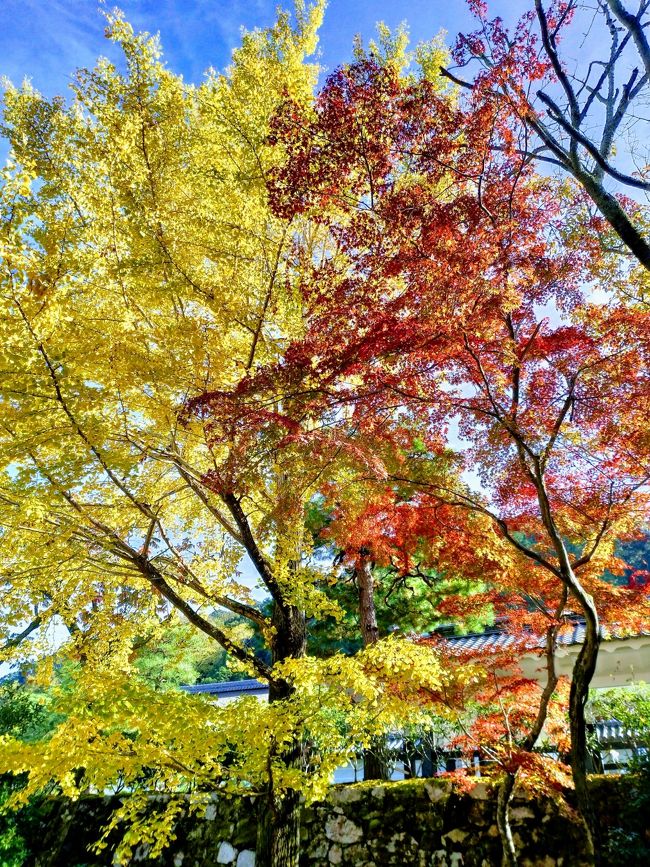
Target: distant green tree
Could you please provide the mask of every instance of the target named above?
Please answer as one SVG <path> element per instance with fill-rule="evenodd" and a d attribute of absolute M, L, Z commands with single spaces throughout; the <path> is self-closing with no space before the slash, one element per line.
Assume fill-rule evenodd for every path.
<path fill-rule="evenodd" d="M 459 578 L 449 578 L 436 574 L 435 570 L 414 568 L 413 572 L 405 575 L 390 567 L 374 567 L 372 571 L 375 592 L 374 596 L 379 635 L 384 636 L 393 631 L 422 634 L 429 632 L 447 623 L 449 618 L 441 614 L 438 605 L 446 596 L 475 591 L 477 587 Z M 331 617 L 308 625 L 308 646 L 315 655 L 326 656 L 336 652 L 355 653 L 363 644 L 357 604 L 358 591 L 356 575 L 349 570 L 335 585 L 325 588 L 327 595 L 338 603 L 345 613 L 338 621 Z M 459 632 L 479 631 L 493 622 L 492 612 L 487 607 L 480 616 L 476 615 L 458 624 Z"/>
<path fill-rule="evenodd" d="M 625 688 L 618 688 L 601 691 L 593 690 L 590 697 L 590 708 L 593 719 L 617 720 L 626 732 L 633 750 L 633 756 L 629 765 L 629 786 L 621 826 L 609 830 L 606 851 L 606 863 L 612 867 L 645 867 L 650 861 L 650 836 L 648 830 L 648 817 L 650 813 L 650 684 L 638 683 Z"/>
<path fill-rule="evenodd" d="M 162 690 L 198 683 L 222 682 L 242 679 L 251 676 L 221 648 L 215 646 L 214 642 L 179 619 L 175 625 L 168 628 L 161 635 L 142 639 L 137 649 L 134 664 L 139 676 L 151 687 Z M 216 625 L 237 633 L 243 644 L 260 652 L 263 647 L 263 638 L 245 619 L 233 614 L 214 612 L 211 618 Z"/>
<path fill-rule="evenodd" d="M 34 741 L 43 738 L 52 730 L 57 718 L 48 708 L 47 696 L 40 693 L 28 685 L 15 680 L 9 680 L 0 684 L 0 736 L 7 735 L 27 741 Z M 22 784 L 21 779 L 10 774 L 0 775 L 0 867 L 22 867 L 29 853 L 27 840 L 19 820 L 14 813 L 2 814 L 2 807 L 13 791 Z"/>
<path fill-rule="evenodd" d="M 0 683 L 0 735 L 10 735 L 25 741 L 32 741 L 39 740 L 47 735 L 53 728 L 58 718 L 49 708 L 49 696 L 28 683 L 24 683 L 17 679 Z"/>
<path fill-rule="evenodd" d="M 619 687 L 605 690 L 591 690 L 589 706 L 593 720 L 617 720 L 628 734 L 634 754 L 633 768 L 647 766 L 650 773 L 650 685 L 640 682 L 624 688 Z"/>
<path fill-rule="evenodd" d="M 643 573 L 650 573 L 650 529 L 645 529 L 641 536 L 636 539 L 625 541 L 618 541 L 617 546 L 616 553 L 627 565 L 624 575 L 619 578 L 617 582 L 627 584 L 631 581 L 638 580 L 637 576 L 641 574 L 642 580 L 646 579 Z"/>

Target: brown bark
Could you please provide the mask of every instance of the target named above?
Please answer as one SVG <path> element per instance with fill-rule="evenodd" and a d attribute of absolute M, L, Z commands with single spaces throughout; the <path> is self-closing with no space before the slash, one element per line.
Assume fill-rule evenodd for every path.
<path fill-rule="evenodd" d="M 627 187 L 648 191 L 650 187 L 646 178 L 619 171 L 610 161 L 617 135 L 625 118 L 630 118 L 650 78 L 650 43 L 647 36 L 647 7 L 640 7 L 635 15 L 618 0 L 609 0 L 596 4 L 597 12 L 604 13 L 612 38 L 609 57 L 605 56 L 600 64 L 602 71 L 590 87 L 578 76 L 569 74 L 559 55 L 558 23 L 551 24 L 542 0 L 535 0 L 535 8 L 540 28 L 542 49 L 553 70 L 563 96 L 558 103 L 542 90 L 537 91 L 537 96 L 547 109 L 550 125 L 529 102 L 522 112 L 518 102 L 528 97 L 513 80 L 504 83 L 492 95 L 501 97 L 514 106 L 522 121 L 539 136 L 550 156 L 544 154 L 544 148 L 525 148 L 520 153 L 526 158 L 549 162 L 571 174 L 587 193 L 626 248 L 646 269 L 650 270 L 650 239 L 635 219 L 632 211 L 628 213 L 616 196 L 606 190 L 603 181 L 606 176 Z M 614 87 L 613 81 L 616 70 L 622 71 L 624 66 L 621 51 L 630 37 L 635 46 L 643 69 L 636 65 L 629 71 L 626 84 Z M 473 89 L 477 84 L 460 78 L 442 67 L 441 74 L 463 87 Z M 594 164 L 585 163 L 581 156 L 583 149 Z M 623 27 L 614 27 L 610 15 L 614 16 Z M 566 137 L 565 141 L 554 129 L 554 124 Z M 517 102 L 513 103 L 514 94 L 518 95 Z M 588 79 L 593 64 L 586 73 Z"/>
<path fill-rule="evenodd" d="M 374 583 L 371 562 L 362 554 L 356 573 L 358 589 L 360 625 L 364 648 L 378 641 L 379 636 L 374 595 Z"/>
<path fill-rule="evenodd" d="M 558 682 L 558 678 L 555 663 L 555 648 L 562 615 L 566 605 L 568 592 L 565 586 L 556 610 L 553 622 L 547 629 L 545 644 L 546 674 L 546 683 L 543 689 L 536 718 L 521 746 L 525 750 L 529 751 L 533 749 L 543 729 L 548 713 L 549 704 Z M 509 817 L 509 809 L 515 787 L 517 774 L 508 771 L 499 788 L 497 806 L 497 824 L 503 848 L 503 856 L 502 867 L 517 867 L 518 862 Z"/>
<path fill-rule="evenodd" d="M 268 781 L 266 795 L 260 802 L 261 815 L 259 819 L 256 849 L 256 864 L 260 867 L 299 867 L 300 812 L 300 793 L 292 789 L 276 787 L 272 771 L 278 762 L 288 769 L 298 767 L 301 760 L 301 742 L 295 735 L 293 741 L 280 750 L 270 749 L 268 759 Z M 271 567 L 257 543 L 247 516 L 238 497 L 233 493 L 224 493 L 221 497 L 236 525 L 240 539 L 273 601 L 271 624 L 273 631 L 271 641 L 272 667 L 284 661 L 304 657 L 306 650 L 306 620 L 304 611 L 288 602 L 282 586 L 278 583 Z M 290 682 L 272 675 L 269 680 L 269 699 L 271 703 L 288 699 L 295 689 Z"/>
<path fill-rule="evenodd" d="M 600 640 L 598 616 L 592 599 L 585 594 L 587 601 L 582 607 L 586 622 L 586 632 L 584 641 L 573 669 L 570 691 L 569 707 L 571 742 L 570 759 L 578 806 L 589 831 L 593 857 L 595 866 L 600 864 L 599 828 L 595 816 L 587 784 L 587 749 L 585 707 L 588 699 L 589 687 L 595 670 Z"/>
<path fill-rule="evenodd" d="M 304 612 L 295 606 L 274 602 L 271 621 L 274 632 L 271 644 L 272 658 L 272 664 L 275 665 L 286 660 L 304 657 L 306 650 L 306 621 Z M 282 681 L 274 681 L 270 686 L 269 699 L 273 701 L 288 697 L 291 693 L 291 687 Z"/>
<path fill-rule="evenodd" d="M 515 844 L 509 820 L 509 807 L 512 797 L 516 780 L 516 774 L 508 772 L 498 789 L 497 808 L 496 818 L 503 849 L 502 862 L 502 867 L 517 867 L 518 862 Z"/>
<path fill-rule="evenodd" d="M 378 642 L 379 635 L 374 594 L 374 582 L 372 570 L 372 564 L 365 549 L 361 549 L 356 572 L 358 591 L 360 628 L 364 648 Z M 364 750 L 363 758 L 364 766 L 364 780 L 388 780 L 388 767 L 385 759 L 386 739 L 382 737 L 374 737 L 371 746 Z"/>
<path fill-rule="evenodd" d="M 277 791 L 271 781 L 267 797 L 261 800 L 258 821 L 256 848 L 256 864 L 260 867 L 298 867 L 300 851 L 300 794 L 294 790 Z M 299 747 L 292 750 L 281 755 L 283 760 L 288 766 L 299 761 Z"/>
<path fill-rule="evenodd" d="M 587 171 L 574 171 L 572 173 L 583 187 L 605 219 L 610 225 L 625 245 L 645 268 L 650 270 L 650 245 L 614 196 L 605 189 L 602 183 L 598 181 Z"/>
<path fill-rule="evenodd" d="M 370 747 L 366 748 L 363 753 L 363 758 L 364 768 L 363 777 L 364 781 L 379 780 L 385 781 L 389 779 L 388 764 L 384 756 L 386 745 L 386 738 L 382 736 L 372 738 Z"/>
<path fill-rule="evenodd" d="M 256 848 L 256 864 L 260 867 L 298 867 L 300 851 L 300 793 L 292 789 L 277 789 L 273 779 L 273 761 L 279 759 L 288 768 L 297 767 L 301 759 L 301 744 L 297 738 L 293 743 L 278 753 L 271 750 L 268 763 L 269 779 L 266 797 L 261 799 Z M 274 665 L 285 660 L 304 656 L 306 648 L 306 624 L 304 612 L 292 605 L 281 605 L 275 602 L 273 607 L 272 624 L 275 630 L 272 642 L 272 660 Z M 294 687 L 287 681 L 276 679 L 269 683 L 269 701 L 274 702 L 290 698 Z"/>
<path fill-rule="evenodd" d="M 557 607 L 555 611 L 553 623 L 549 625 L 546 633 L 545 648 L 546 670 L 546 683 L 542 692 L 537 717 L 522 746 L 527 750 L 532 750 L 541 734 L 547 717 L 549 704 L 558 682 L 558 677 L 555 664 L 555 652 L 558 633 L 560 628 L 561 620 L 568 598 L 568 589 L 564 587 Z"/>
<path fill-rule="evenodd" d="M 600 627 L 598 614 L 593 599 L 584 589 L 575 573 L 564 542 L 556 526 L 541 471 L 537 477 L 538 497 L 543 521 L 558 558 L 559 575 L 564 585 L 580 606 L 586 622 L 585 638 L 573 669 L 570 691 L 569 708 L 571 743 L 570 760 L 578 807 L 586 826 L 591 852 L 596 866 L 600 864 L 599 831 L 587 784 L 587 749 L 585 707 L 588 699 L 589 687 L 595 671 L 600 640 Z"/>

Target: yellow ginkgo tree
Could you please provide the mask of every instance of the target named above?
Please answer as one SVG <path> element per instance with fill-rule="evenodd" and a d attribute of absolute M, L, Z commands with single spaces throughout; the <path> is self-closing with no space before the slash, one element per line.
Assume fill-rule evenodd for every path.
<path fill-rule="evenodd" d="M 216 459 L 200 424 L 181 426 L 178 416 L 188 398 L 207 389 L 231 388 L 253 365 L 272 359 L 301 322 L 286 282 L 285 259 L 289 244 L 289 224 L 273 217 L 266 204 L 264 177 L 275 156 L 267 141 L 268 120 L 286 91 L 308 100 L 317 70 L 303 60 L 314 48 L 322 8 L 299 9 L 295 26 L 285 14 L 270 31 L 247 33 L 227 75 L 210 74 L 200 87 L 187 86 L 161 63 L 157 40 L 136 34 L 120 17 L 109 18 L 108 36 L 124 50 L 123 71 L 102 59 L 93 70 L 77 72 L 71 105 L 47 100 L 27 86 L 6 91 L 4 128 L 12 149 L 0 192 L 2 273 L 0 421 L 4 635 L 8 651 L 20 648 L 19 637 L 37 624 L 42 631 L 56 616 L 80 642 L 91 632 L 93 647 L 123 643 L 172 606 L 262 676 L 269 670 L 199 612 L 216 604 L 263 623 L 248 586 L 238 579 L 237 566 L 245 549 L 257 566 L 260 512 L 213 496 L 201 480 Z M 267 529 L 265 553 L 274 547 L 272 529 Z"/>
<path fill-rule="evenodd" d="M 209 73 L 200 86 L 189 86 L 163 64 L 157 39 L 135 33 L 120 15 L 109 16 L 107 35 L 123 52 L 119 67 L 106 60 L 75 75 L 72 100 L 46 99 L 29 86 L 6 89 L 3 128 L 12 148 L 0 189 L 0 558 L 2 655 L 8 660 L 45 650 L 54 625 L 68 630 L 62 654 L 72 655 L 99 691 L 107 669 L 127 681 L 134 644 L 184 619 L 221 645 L 252 674 L 269 680 L 273 699 L 287 696 L 293 687 L 237 636 L 209 617 L 219 607 L 252 620 L 265 634 L 274 664 L 305 653 L 305 618 L 321 605 L 302 531 L 302 508 L 312 492 L 307 471 L 258 455 L 264 465 L 220 495 L 204 483 L 208 471 L 229 459 L 228 443 L 214 448 L 203 421 L 180 422 L 186 401 L 201 392 L 231 388 L 256 365 L 272 362 L 301 327 L 300 306 L 294 300 L 287 264 L 294 228 L 268 208 L 264 180 L 277 155 L 268 141 L 269 121 L 283 99 L 310 100 L 318 69 L 304 59 L 314 51 L 324 4 L 297 5 L 294 18 L 282 12 L 273 28 L 246 34 L 226 74 Z M 238 568 L 247 554 L 258 584 L 273 600 L 273 617 L 267 618 Z M 271 848 L 286 845 L 276 838 L 296 839 L 296 825 L 281 815 L 269 837 Z M 286 506 L 282 527 L 277 523 L 273 506 L 280 497 Z M 238 475 L 254 470 L 244 461 Z"/>

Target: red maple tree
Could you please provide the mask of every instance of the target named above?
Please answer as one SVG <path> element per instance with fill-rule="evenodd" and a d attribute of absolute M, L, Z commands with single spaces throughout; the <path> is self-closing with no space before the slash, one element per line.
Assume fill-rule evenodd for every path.
<path fill-rule="evenodd" d="M 510 107 L 473 88 L 463 103 L 437 94 L 426 80 L 401 79 L 391 65 L 368 58 L 334 73 L 308 116 L 289 103 L 277 121 L 275 139 L 284 142 L 289 158 L 270 186 L 273 204 L 284 216 L 306 214 L 319 225 L 325 239 L 320 259 L 304 247 L 302 288 L 309 315 L 306 337 L 290 349 L 283 364 L 265 382 L 298 395 L 308 378 L 312 412 L 355 418 L 355 448 L 374 450 L 363 434 L 398 416 L 401 440 L 411 432 L 411 456 L 403 468 L 384 468 L 384 496 L 394 498 L 393 520 L 375 523 L 375 535 L 363 545 L 380 553 L 387 533 L 394 539 L 417 525 L 417 538 L 427 537 L 426 528 L 406 514 L 432 514 L 442 508 L 484 519 L 464 528 L 482 527 L 476 541 L 498 553 L 491 602 L 501 600 L 515 629 L 540 628 L 539 611 L 554 637 L 564 614 L 573 609 L 585 617 L 586 636 L 574 668 L 570 694 L 571 762 L 579 803 L 588 822 L 591 817 L 586 781 L 584 708 L 598 653 L 600 618 L 632 630 L 648 623 L 649 605 L 644 588 L 620 588 L 603 580 L 603 572 L 623 568 L 614 555 L 614 539 L 635 533 L 648 514 L 649 449 L 648 420 L 650 325 L 647 312 L 609 300 L 604 305 L 589 301 L 593 288 L 607 289 L 598 276 L 603 254 L 595 222 L 576 223 L 583 205 L 579 194 L 534 173 L 513 129 Z M 481 485 L 428 476 L 428 469 L 438 461 L 451 425 L 460 437 L 459 462 Z M 513 606 L 523 596 L 530 604 Z"/>

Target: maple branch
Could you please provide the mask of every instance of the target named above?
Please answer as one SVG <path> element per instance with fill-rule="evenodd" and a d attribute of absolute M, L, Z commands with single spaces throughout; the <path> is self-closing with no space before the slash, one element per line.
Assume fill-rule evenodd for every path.
<path fill-rule="evenodd" d="M 607 62 L 593 61 L 589 64 L 583 86 L 577 95 L 579 96 L 583 89 L 587 89 L 589 93 L 581 111 L 581 120 L 585 119 L 595 99 L 609 104 L 612 99 L 605 99 L 600 92 L 606 80 L 609 79 L 611 84 L 614 75 L 615 65 L 622 53 L 630 38 L 630 33 L 626 34 L 623 40 L 619 40 L 617 31 L 609 14 L 606 14 L 607 24 L 610 31 L 612 43 L 610 51 L 610 56 Z M 592 66 L 596 64 L 603 66 L 603 70 L 596 84 L 588 88 L 588 82 Z"/>
<path fill-rule="evenodd" d="M 524 455 L 528 454 L 533 461 L 537 459 L 537 455 L 524 439 L 516 427 L 507 420 L 503 411 L 492 394 L 488 378 L 479 357 L 471 348 L 465 333 L 463 339 L 467 351 L 474 361 L 483 381 L 488 399 L 493 408 L 493 412 L 482 411 L 470 406 L 470 411 L 475 412 L 480 411 L 494 418 L 512 437 L 527 475 L 534 481 L 534 476 Z"/>
<path fill-rule="evenodd" d="M 501 422 L 503 415 L 502 410 L 493 395 L 488 378 L 485 372 L 480 358 L 471 347 L 466 333 L 463 333 L 463 342 L 466 350 L 475 363 L 484 385 L 485 391 L 494 411 L 495 418 Z"/>
<path fill-rule="evenodd" d="M 580 122 L 580 110 L 577 97 L 559 58 L 556 46 L 556 33 L 551 34 L 548 27 L 548 22 L 542 4 L 542 0 L 535 0 L 535 7 L 542 37 L 542 43 L 553 68 L 554 72 L 564 91 L 568 101 L 573 125 L 578 126 Z"/>
<path fill-rule="evenodd" d="M 572 567 L 574 570 L 588 563 L 592 558 L 596 552 L 605 533 L 609 526 L 610 522 L 610 517 L 612 505 L 611 494 L 607 509 L 607 515 L 600 526 L 593 543 L 588 552 L 577 559 L 572 563 Z"/>
<path fill-rule="evenodd" d="M 520 394 L 521 359 L 517 358 L 511 369 L 511 377 L 512 381 L 511 388 L 511 403 L 510 414 L 514 425 L 515 424 L 519 406 Z M 516 353 L 516 334 L 511 314 L 509 312 L 506 317 L 507 328 Z"/>
<path fill-rule="evenodd" d="M 447 78 L 456 84 L 466 89 L 473 90 L 475 89 L 475 84 L 466 80 L 462 79 L 454 74 L 448 69 L 440 65 L 439 71 L 442 76 Z"/>
<path fill-rule="evenodd" d="M 565 583 L 571 580 L 572 573 L 571 566 L 565 545 L 555 523 L 551 506 L 547 491 L 544 483 L 543 472 L 540 465 L 540 459 L 538 459 L 538 466 L 539 470 L 537 474 L 536 491 L 543 524 L 550 538 L 560 562 L 560 576 Z"/>
<path fill-rule="evenodd" d="M 513 736 L 509 718 L 511 712 L 505 708 L 502 697 L 502 690 L 500 689 L 496 671 L 493 668 L 492 672 L 495 688 L 495 693 L 504 722 L 504 726 L 506 730 L 509 747 L 512 751 L 513 741 Z"/>
<path fill-rule="evenodd" d="M 367 155 L 367 150 L 365 146 L 366 138 L 365 140 L 363 128 L 361 127 L 361 133 L 363 145 L 364 145 L 361 150 L 361 156 L 365 166 L 366 172 L 368 178 L 370 199 L 370 211 L 374 210 L 375 204 L 375 189 L 373 176 Z"/>
<path fill-rule="evenodd" d="M 555 665 L 555 653 L 557 638 L 561 624 L 561 617 L 568 599 L 568 588 L 563 586 L 560 601 L 554 613 L 554 621 L 548 628 L 546 634 L 545 651 L 547 679 L 541 696 L 536 719 L 522 745 L 528 751 L 532 750 L 542 732 L 548 713 L 548 707 L 558 682 L 558 677 Z"/>
<path fill-rule="evenodd" d="M 529 548 L 519 541 L 510 531 L 505 520 L 500 518 L 492 513 L 488 510 L 484 510 L 484 514 L 491 518 L 499 527 L 502 531 L 506 539 L 522 554 L 540 565 L 549 571 L 557 577 L 561 577 L 560 570 L 556 567 L 548 560 L 537 552 Z"/>
<path fill-rule="evenodd" d="M 632 102 L 640 92 L 647 84 L 650 79 L 647 74 L 643 75 L 635 85 L 635 81 L 639 73 L 636 67 L 632 72 L 628 80 L 622 89 L 622 94 L 615 112 L 606 122 L 601 140 L 600 151 L 603 154 L 608 154 L 612 151 L 614 136 Z"/>
<path fill-rule="evenodd" d="M 543 452 L 540 459 L 540 464 L 541 472 L 543 473 L 562 426 L 566 417 L 574 402 L 574 395 L 578 374 L 576 374 L 568 380 L 569 389 L 559 413 L 554 424 L 551 435 Z"/>
<path fill-rule="evenodd" d="M 610 486 L 607 509 L 605 518 L 600 526 L 593 543 L 589 551 L 576 560 L 572 565 L 574 569 L 586 564 L 590 561 L 596 552 L 603 536 L 609 527 L 611 522 L 611 512 L 614 504 L 613 493 L 613 482 L 610 482 Z M 634 493 L 650 481 L 650 476 L 645 476 L 628 490 L 626 496 L 622 499 L 621 503 L 627 503 Z"/>
<path fill-rule="evenodd" d="M 476 511 L 487 516 L 498 526 L 507 540 L 522 554 L 549 571 L 558 578 L 562 577 L 559 569 L 537 552 L 529 548 L 519 541 L 510 531 L 506 521 L 470 497 L 459 492 L 434 483 L 420 481 L 398 476 L 390 475 L 391 480 L 400 481 L 418 487 L 430 488 L 448 494 L 452 499 L 441 497 L 441 501 L 449 505 Z"/>
<path fill-rule="evenodd" d="M 612 38 L 609 58 L 594 87 L 588 87 L 588 78 L 577 93 L 560 59 L 557 48 L 557 32 L 575 4 L 568 3 L 553 31 L 549 30 L 548 21 L 541 0 L 535 0 L 535 7 L 541 31 L 543 47 L 555 76 L 568 102 L 565 112 L 541 88 L 537 95 L 546 106 L 549 117 L 570 138 L 567 150 L 534 109 L 528 96 L 514 79 L 502 80 L 496 89 L 485 90 L 485 97 L 491 99 L 504 98 L 523 124 L 534 131 L 552 156 L 544 159 L 537 148 L 529 153 L 530 159 L 543 159 L 561 167 L 575 178 L 585 191 L 622 242 L 624 249 L 615 251 L 633 256 L 650 271 L 650 244 L 643 232 L 635 224 L 615 195 L 605 189 L 601 180 L 605 173 L 618 182 L 646 192 L 650 190 L 650 182 L 618 170 L 609 161 L 614 135 L 628 112 L 633 101 L 650 80 L 650 46 L 641 19 L 650 6 L 648 0 L 643 1 L 636 16 L 628 12 L 619 0 L 603 0 L 598 4 L 605 13 Z M 613 87 L 613 71 L 629 39 L 631 33 L 644 65 L 645 73 L 641 78 L 636 67 L 629 75 L 617 104 L 618 90 Z M 599 147 L 581 128 L 596 98 L 605 106 L 605 118 Z M 478 88 L 478 82 L 467 82 L 441 66 L 440 74 L 469 91 Z M 605 3 L 628 30 L 623 39 L 619 39 Z M 578 145 L 583 146 L 596 164 L 592 171 L 581 163 Z M 484 54 L 473 54 L 486 69 L 494 69 L 494 63 Z M 590 91 L 581 109 L 578 95 L 586 88 Z M 604 96 L 599 92 L 609 80 L 609 93 Z M 483 35 L 489 44 L 491 38 L 483 29 Z"/>
<path fill-rule="evenodd" d="M 527 111 L 523 113 L 522 120 L 530 125 L 530 126 L 542 140 L 546 148 L 550 150 L 564 170 L 573 174 L 575 171 L 570 155 L 554 137 L 538 117 L 531 106 Z"/>

